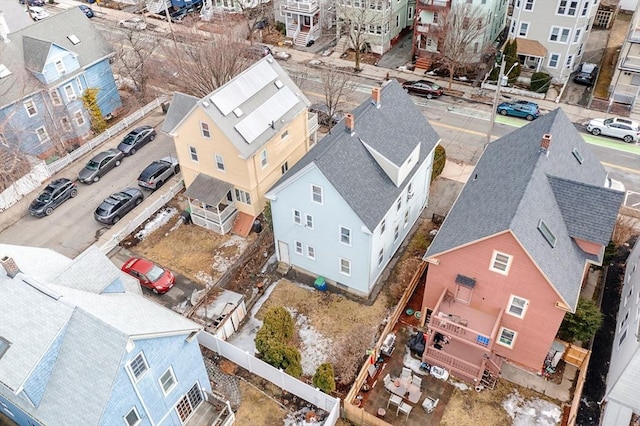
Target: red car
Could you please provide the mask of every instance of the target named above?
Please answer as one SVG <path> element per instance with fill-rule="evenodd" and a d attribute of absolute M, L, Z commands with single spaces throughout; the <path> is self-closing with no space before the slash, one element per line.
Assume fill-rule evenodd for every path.
<path fill-rule="evenodd" d="M 165 293 L 171 289 L 175 283 L 175 277 L 173 273 L 168 270 L 162 268 L 149 261 L 142 259 L 133 257 L 126 261 L 121 269 L 124 272 L 139 280 L 140 284 L 144 287 L 151 289 L 154 293 L 161 294 Z"/>

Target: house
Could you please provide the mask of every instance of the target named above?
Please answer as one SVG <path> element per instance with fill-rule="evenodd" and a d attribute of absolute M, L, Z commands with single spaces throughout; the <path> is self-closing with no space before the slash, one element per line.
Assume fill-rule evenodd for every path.
<path fill-rule="evenodd" d="M 324 0 L 279 0 L 273 4 L 276 20 L 285 24 L 285 36 L 291 39 L 294 45 L 302 47 L 306 46 L 309 42 L 317 40 L 322 34 L 323 24 L 331 11 L 329 2 Z M 332 22 L 327 22 L 327 28 L 331 27 Z"/>
<path fill-rule="evenodd" d="M 393 80 L 381 88 L 374 88 L 371 100 L 367 100 L 341 121 L 282 178 L 266 193 L 271 202 L 274 236 L 278 261 L 299 271 L 314 277 L 320 276 L 327 283 L 361 296 L 369 296 L 386 266 L 418 218 L 428 200 L 434 150 L 440 138 L 397 81 Z"/>
<path fill-rule="evenodd" d="M 631 424 L 632 415 L 640 416 L 640 362 L 640 242 L 637 241 L 627 260 L 623 285 L 621 291 L 621 299 L 617 319 L 617 323 L 608 374 L 606 382 L 606 392 L 604 398 L 604 409 L 601 425 L 606 426 L 611 426 Z"/>
<path fill-rule="evenodd" d="M 516 39 L 518 48 L 518 60 L 522 67 L 522 76 L 526 77 L 534 72 L 545 72 L 552 76 L 553 81 L 565 84 L 582 61 L 587 41 L 598 6 L 598 0 L 556 0 L 552 6 L 540 0 L 514 0 L 513 9 L 509 25 L 509 39 Z"/>
<path fill-rule="evenodd" d="M 451 13 L 460 13 L 474 20 L 473 16 L 479 16 L 477 23 L 479 30 L 471 29 L 472 34 L 476 35 L 475 40 L 469 47 L 480 61 L 482 55 L 498 38 L 505 28 L 508 9 L 507 0 L 476 0 L 472 1 L 460 0 L 422 0 L 417 2 L 416 8 L 415 25 L 413 29 L 413 54 L 416 59 L 416 68 L 430 70 L 432 65 L 446 48 L 444 37 L 447 30 L 444 26 L 448 20 L 446 16 Z M 457 32 L 463 32 L 465 28 L 460 28 Z"/>
<path fill-rule="evenodd" d="M 229 232 L 235 223 L 234 233 L 247 236 L 254 220 L 262 211 L 266 204 L 264 193 L 303 156 L 316 141 L 317 115 L 308 113 L 309 101 L 270 54 L 256 63 L 230 81 L 202 99 L 180 93 L 175 93 L 161 130 L 173 137 L 185 184 L 193 223 L 222 234 Z"/>
<path fill-rule="evenodd" d="M 613 181 L 561 109 L 556 109 L 533 122 L 489 144 L 423 258 L 429 263 L 422 309 L 428 331 L 423 361 L 449 369 L 453 375 L 472 383 L 492 385 L 504 361 L 526 370 L 540 372 L 566 312 L 575 312 L 582 284 L 589 266 L 602 264 L 604 250 L 610 239 L 625 192 L 612 189 Z"/>
<path fill-rule="evenodd" d="M 4 268 L 0 277 L 0 411 L 19 425 L 116 425 L 189 424 L 189 419 L 211 408 L 207 400 L 211 387 L 196 336 L 202 330 L 197 324 L 143 297 L 138 281 L 121 272 L 97 247 L 92 246 L 73 260 L 47 249 L 0 244 L 0 263 Z"/>
<path fill-rule="evenodd" d="M 83 94 L 89 89 L 97 89 L 97 105 L 103 117 L 109 117 L 122 105 L 110 64 L 114 50 L 100 32 L 81 10 L 74 7 L 9 34 L 0 34 L 4 41 L 0 43 L 0 149 L 19 151 L 43 158 L 53 155 L 60 149 L 73 149 L 91 135 L 91 117 L 83 101 Z M 7 28 L 0 23 L 0 29 Z"/>
<path fill-rule="evenodd" d="M 359 49 L 382 55 L 388 51 L 400 38 L 403 32 L 413 25 L 416 5 L 416 0 L 339 0 L 335 2 L 336 24 L 336 31 L 338 42 L 335 50 L 340 52 L 356 48 L 355 43 L 360 42 Z"/>
<path fill-rule="evenodd" d="M 631 106 L 631 111 L 636 113 L 640 111 L 640 14 L 637 10 L 633 15 L 627 37 L 621 48 L 617 65 L 612 78 L 612 86 L 610 90 L 610 101 Z"/>

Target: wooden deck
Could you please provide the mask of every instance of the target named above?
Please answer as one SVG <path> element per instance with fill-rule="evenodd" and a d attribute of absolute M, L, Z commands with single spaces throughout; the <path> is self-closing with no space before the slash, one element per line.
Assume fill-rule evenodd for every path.
<path fill-rule="evenodd" d="M 233 225 L 231 232 L 244 238 L 248 236 L 251 231 L 255 219 L 256 218 L 243 212 L 239 212 L 237 217 Z"/>

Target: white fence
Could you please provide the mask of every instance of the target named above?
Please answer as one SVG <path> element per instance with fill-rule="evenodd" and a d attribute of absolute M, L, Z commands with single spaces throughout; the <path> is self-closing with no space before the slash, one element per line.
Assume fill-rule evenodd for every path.
<path fill-rule="evenodd" d="M 334 426 L 339 417 L 340 413 L 340 400 L 322 392 L 272 366 L 225 341 L 219 339 L 213 335 L 203 331 L 198 334 L 198 338 L 199 344 L 213 351 L 246 369 L 251 373 L 259 376 L 269 381 L 275 385 L 293 394 L 323 410 L 329 413 L 324 424 L 328 426 Z"/>
<path fill-rule="evenodd" d="M 106 130 L 106 131 L 89 141 L 67 155 L 47 165 L 50 176 L 54 174 L 103 143 L 109 140 L 113 137 L 127 128 L 132 124 L 143 118 L 167 100 L 166 96 L 161 96 L 125 118 Z"/>
<path fill-rule="evenodd" d="M 118 223 L 118 231 L 109 237 L 107 241 L 103 242 L 100 247 L 104 254 L 108 254 L 112 250 L 117 247 L 119 243 L 135 230 L 168 202 L 180 191 L 184 188 L 184 182 L 181 178 L 180 181 L 173 185 L 168 192 L 163 193 L 154 203 L 148 206 L 139 214 L 135 218 L 131 220 L 123 227 L 121 227 L 122 221 Z"/>
<path fill-rule="evenodd" d="M 23 197 L 38 188 L 41 184 L 44 181 L 50 177 L 45 164 L 42 160 L 33 165 L 31 171 L 26 175 L 22 177 L 0 194 L 0 212 L 6 209 L 16 203 Z"/>

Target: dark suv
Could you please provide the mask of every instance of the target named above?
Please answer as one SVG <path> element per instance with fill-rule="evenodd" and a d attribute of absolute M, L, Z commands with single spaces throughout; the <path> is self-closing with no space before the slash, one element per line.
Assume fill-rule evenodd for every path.
<path fill-rule="evenodd" d="M 144 125 L 137 128 L 128 133 L 118 146 L 117 149 L 127 156 L 135 154 L 141 147 L 154 140 L 156 136 L 156 132 L 153 127 Z"/>
<path fill-rule="evenodd" d="M 33 202 L 29 205 L 29 213 L 34 216 L 39 217 L 47 216 L 52 214 L 53 210 L 65 201 L 76 196 L 78 192 L 76 183 L 66 178 L 60 178 L 49 183 Z"/>
<path fill-rule="evenodd" d="M 598 70 L 598 65 L 591 63 L 581 63 L 577 73 L 573 79 L 574 82 L 583 85 L 592 86 L 595 82 L 597 78 Z"/>
<path fill-rule="evenodd" d="M 141 203 L 144 197 L 141 191 L 136 188 L 126 188 L 125 190 L 111 195 L 102 202 L 94 212 L 94 218 L 99 222 L 112 225 L 118 222 L 122 217 Z"/>

